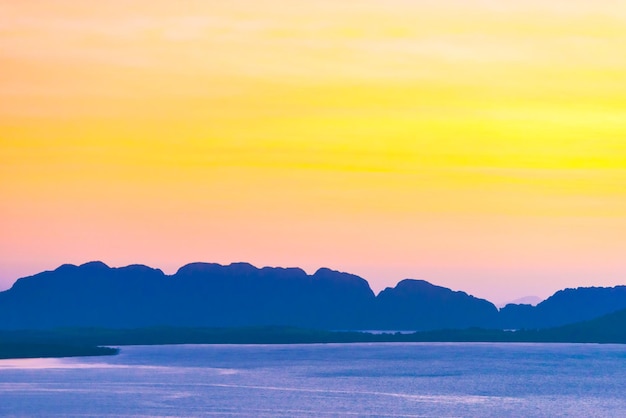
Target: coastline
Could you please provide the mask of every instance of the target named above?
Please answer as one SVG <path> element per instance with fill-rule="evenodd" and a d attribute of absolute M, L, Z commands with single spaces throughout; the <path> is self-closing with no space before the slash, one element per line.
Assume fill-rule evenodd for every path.
<path fill-rule="evenodd" d="M 121 351 L 117 348 L 98 346 L 80 346 L 60 344 L 28 343 L 3 343 L 0 343 L 0 360 L 36 358 L 53 358 L 76 357 L 99 356 L 105 356 L 116 355 Z"/>
<path fill-rule="evenodd" d="M 142 345 L 213 344 L 306 344 L 343 343 L 446 342 L 508 343 L 579 343 L 622 344 L 626 343 L 626 335 L 620 333 L 580 332 L 580 328 L 561 327 L 552 329 L 530 330 L 502 330 L 473 328 L 458 330 L 440 330 L 415 332 L 373 331 L 332 331 L 286 327 L 207 328 L 152 327 L 135 329 L 73 328 L 47 330 L 0 330 L 0 359 L 95 356 L 116 355 L 120 352 L 119 346 Z"/>

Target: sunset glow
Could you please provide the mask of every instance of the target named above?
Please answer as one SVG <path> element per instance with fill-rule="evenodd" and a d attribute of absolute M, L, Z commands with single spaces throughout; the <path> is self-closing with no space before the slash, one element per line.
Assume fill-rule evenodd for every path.
<path fill-rule="evenodd" d="M 301 266 L 310 272 L 322 266 L 362 275 L 376 291 L 411 276 L 499 302 L 527 295 L 546 296 L 563 287 L 626 284 L 626 5 L 612 1 L 366 0 L 339 4 L 335 1 L 110 1 L 103 4 L 63 0 L 52 2 L 4 2 L 0 8 L 0 282 L 7 289 L 15 279 L 63 264 L 101 260 L 113 266 L 142 263 L 171 272 L 191 261 L 233 262 L 247 261 L 259 266 Z"/>

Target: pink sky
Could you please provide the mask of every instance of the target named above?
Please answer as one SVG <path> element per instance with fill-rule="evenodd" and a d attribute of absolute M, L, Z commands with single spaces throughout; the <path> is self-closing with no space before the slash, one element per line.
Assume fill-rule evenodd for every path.
<path fill-rule="evenodd" d="M 1 100 L 0 109 L 0 287 L 8 288 L 16 279 L 64 264 L 101 260 L 114 267 L 141 262 L 171 273 L 188 262 L 250 262 L 258 266 L 299 266 L 311 273 L 322 266 L 362 275 L 376 292 L 405 278 L 417 278 L 499 302 L 528 295 L 547 296 L 564 287 L 626 285 L 626 55 L 626 7 L 611 1 L 432 1 L 374 0 L 340 5 L 332 1 L 205 2 L 137 1 L 97 4 L 64 0 L 52 3 L 16 2 L 2 6 L 3 21 L 0 25 Z"/>

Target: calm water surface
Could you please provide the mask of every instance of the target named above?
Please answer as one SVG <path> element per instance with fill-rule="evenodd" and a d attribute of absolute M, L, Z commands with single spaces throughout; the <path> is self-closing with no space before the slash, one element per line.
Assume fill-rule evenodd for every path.
<path fill-rule="evenodd" d="M 0 360 L 0 416 L 285 416 L 419 416 L 438 417 L 487 416 L 626 416 L 626 345 L 410 343 L 402 344 L 248 345 L 123 346 L 120 356 L 66 359 Z"/>

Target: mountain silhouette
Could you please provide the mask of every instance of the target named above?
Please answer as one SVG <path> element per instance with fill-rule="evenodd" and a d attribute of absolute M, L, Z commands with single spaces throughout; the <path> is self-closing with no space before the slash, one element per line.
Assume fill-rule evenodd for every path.
<path fill-rule="evenodd" d="M 464 328 L 473 326 L 492 327 L 497 325 L 498 311 L 493 304 L 483 299 L 476 298 L 465 293 L 434 285 L 424 280 L 404 279 L 393 288 L 387 288 L 378 295 L 376 315 L 373 319 L 378 328 L 387 328 L 392 325 L 397 329 L 404 330 L 421 330 L 451 328 Z"/>
<path fill-rule="evenodd" d="M 574 289 L 569 288 L 559 291 L 544 301 L 535 306 L 520 304 L 509 304 L 500 310 L 500 326 L 509 329 L 531 329 L 555 327 L 567 324 L 584 321 L 626 308 L 626 286 L 617 286 L 615 287 L 582 287 Z"/>
<path fill-rule="evenodd" d="M 626 308 L 626 286 L 611 288 L 579 288 L 560 291 L 537 306 L 509 304 L 499 311 L 491 302 L 420 280 L 405 279 L 376 296 L 364 279 L 354 275 L 323 268 L 310 275 L 298 268 L 258 268 L 247 263 L 234 263 L 226 266 L 212 263 L 194 263 L 183 266 L 174 275 L 166 275 L 160 270 L 141 265 L 112 268 L 101 262 L 91 262 L 78 266 L 66 264 L 56 269 L 17 280 L 10 289 L 0 293 L 0 329 L 43 329 L 79 327 L 121 328 L 170 327 L 227 327 L 278 326 L 333 330 L 413 330 L 460 329 L 472 327 L 514 329 L 548 328 L 588 320 Z"/>
<path fill-rule="evenodd" d="M 502 308 L 507 305 L 511 304 L 518 305 L 522 304 L 535 306 L 541 302 L 543 301 L 543 299 L 537 296 L 523 296 L 525 297 L 518 298 L 514 300 L 509 301 L 505 303 L 501 303 L 496 305 L 498 308 Z"/>
<path fill-rule="evenodd" d="M 574 323 L 542 331 L 550 335 L 554 340 L 572 342 L 616 343 L 626 343 L 626 308 L 591 320 Z"/>
<path fill-rule="evenodd" d="M 196 263 L 183 266 L 175 275 L 167 276 L 160 270 L 140 265 L 111 268 L 100 262 L 91 262 L 80 266 L 64 265 L 54 270 L 18 280 L 11 289 L 0 293 L 0 327 L 7 329 L 33 329 L 64 327 L 95 327 L 128 328 L 165 325 L 174 326 L 234 327 L 256 325 L 278 325 L 323 328 L 360 328 L 365 326 L 368 313 L 372 311 L 375 297 L 367 282 L 359 277 L 322 268 L 311 276 L 297 268 L 258 268 L 246 263 L 237 263 L 226 266 L 216 264 Z"/>

